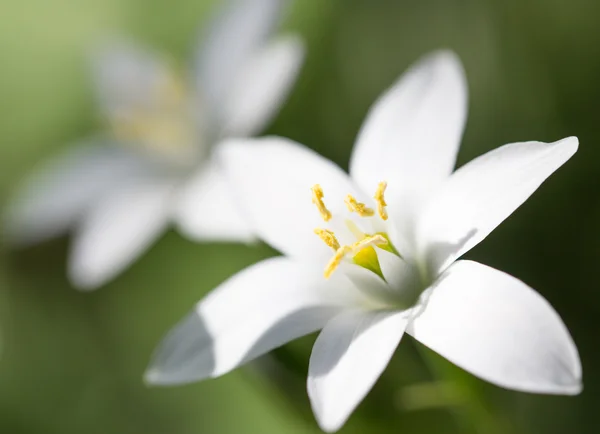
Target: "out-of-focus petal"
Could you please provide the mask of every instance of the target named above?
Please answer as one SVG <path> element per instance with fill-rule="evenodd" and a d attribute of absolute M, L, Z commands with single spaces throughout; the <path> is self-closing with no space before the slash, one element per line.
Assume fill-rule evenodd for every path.
<path fill-rule="evenodd" d="M 201 47 L 198 52 L 197 63 L 197 73 L 198 87 L 201 93 L 207 100 L 208 105 L 215 111 L 218 118 L 222 118 L 222 106 L 228 95 L 230 88 L 234 84 L 236 76 L 265 44 L 278 23 L 282 9 L 282 0 L 228 0 L 227 4 L 218 13 L 209 27 L 208 34 L 203 34 Z"/>
<path fill-rule="evenodd" d="M 581 391 L 581 365 L 576 347 L 566 327 L 559 316 L 544 298 L 516 278 L 492 268 L 470 261 L 458 261 L 450 267 L 424 296 L 424 305 L 407 329 L 412 336 L 465 370 L 487 381 L 505 388 L 529 392 L 555 394 L 575 394 Z"/>
<path fill-rule="evenodd" d="M 180 230 L 191 239 L 202 241 L 243 241 L 248 242 L 255 239 L 248 220 L 243 214 L 218 162 L 211 160 L 202 166 L 184 186 L 179 190 L 174 212 L 174 219 Z"/>
<path fill-rule="evenodd" d="M 16 244 L 27 245 L 43 241 L 62 234 L 83 215 L 92 203 L 121 185 L 129 177 L 139 173 L 145 169 L 144 164 L 133 155 L 114 147 L 104 146 L 100 142 L 83 145 L 69 150 L 46 163 L 32 173 L 16 191 L 6 213 L 6 230 L 8 239 Z"/>
<path fill-rule="evenodd" d="M 225 136 L 250 136 L 260 132 L 275 115 L 287 96 L 296 78 L 304 57 L 304 48 L 300 38 L 293 36 L 278 38 L 264 48 L 239 71 L 229 93 L 223 116 L 223 124 L 221 133 Z"/>
<path fill-rule="evenodd" d="M 350 179 L 338 166 L 305 147 L 287 139 L 275 137 L 268 137 L 260 139 L 240 139 L 230 140 L 221 147 L 219 157 L 244 212 L 260 238 L 279 250 L 289 255 L 315 261 L 327 259 L 331 256 L 331 250 L 313 233 L 314 229 L 325 225 L 316 205 L 312 203 L 311 187 L 319 183 L 324 193 L 324 203 L 334 217 L 342 210 L 347 215 L 344 199 L 348 193 L 353 194 L 361 200 L 360 192 L 357 192 Z"/>
<path fill-rule="evenodd" d="M 92 71 L 97 96 L 101 109 L 109 119 L 120 118 L 140 109 L 154 107 L 162 97 L 161 93 L 173 80 L 172 73 L 167 64 L 156 54 L 128 42 L 102 46 L 93 56 Z"/>
<path fill-rule="evenodd" d="M 324 280 L 320 269 L 296 262 L 284 257 L 278 257 L 265 260 L 244 270 L 223 283 L 196 305 L 196 309 L 168 334 L 156 351 L 146 375 L 147 381 L 154 384 L 180 384 L 222 375 L 278 346 L 319 329 L 341 309 L 359 302 L 351 283 L 341 275 Z"/>
<path fill-rule="evenodd" d="M 141 255 L 161 233 L 167 224 L 171 213 L 173 190 L 175 185 L 174 180 L 156 176 L 158 177 L 142 177 L 123 186 L 117 191 L 96 204 L 85 216 L 74 237 L 69 260 L 69 275 L 74 285 L 83 290 L 92 290 L 102 285 L 115 276 Z"/>
<path fill-rule="evenodd" d="M 393 312 L 359 312 L 353 311 L 340 314 L 325 326 L 315 342 L 310 361 L 307 387 L 313 410 L 320 426 L 324 431 L 333 432 L 339 429 L 370 390 L 387 365 L 403 335 L 407 321 L 403 313 Z"/>
<path fill-rule="evenodd" d="M 386 200 L 390 207 L 390 215 L 402 226 L 407 226 L 406 231 L 411 232 L 411 221 L 422 202 L 453 170 L 465 122 L 467 109 L 467 87 L 461 62 L 453 52 L 441 51 L 425 57 L 406 72 L 372 107 L 360 131 L 350 163 L 350 175 L 366 191 L 374 193 L 380 181 L 387 181 Z"/>
<path fill-rule="evenodd" d="M 473 160 L 456 171 L 438 193 L 425 211 L 418 228 L 418 241 L 428 260 L 430 272 L 434 275 L 481 241 L 529 197 L 546 179 L 575 153 L 578 147 L 578 138 L 570 137 L 553 143 L 531 142 L 516 143 L 503 146 L 487 153 Z"/>

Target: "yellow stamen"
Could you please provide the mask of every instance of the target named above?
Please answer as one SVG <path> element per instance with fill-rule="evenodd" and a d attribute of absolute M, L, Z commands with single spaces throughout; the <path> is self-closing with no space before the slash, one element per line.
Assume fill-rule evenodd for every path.
<path fill-rule="evenodd" d="M 317 207 L 320 214 L 324 221 L 329 221 L 333 215 L 331 213 L 326 207 L 323 200 L 324 194 L 322 189 L 319 184 L 315 184 L 311 189 L 312 193 L 312 201 Z"/>
<path fill-rule="evenodd" d="M 374 198 L 377 203 L 378 207 L 378 213 L 382 220 L 388 220 L 388 215 L 386 209 L 387 203 L 385 202 L 384 193 L 387 186 L 387 182 L 380 182 L 375 193 Z"/>
<path fill-rule="evenodd" d="M 355 255 L 366 248 L 389 243 L 384 236 L 378 234 L 373 236 L 368 236 L 361 240 L 351 245 L 345 245 L 337 248 L 335 254 L 326 266 L 324 274 L 325 278 L 329 278 L 342 261 L 345 256 L 350 254 Z"/>
<path fill-rule="evenodd" d="M 365 248 L 380 245 L 387 244 L 388 242 L 386 238 L 381 235 L 377 234 L 375 235 L 366 237 L 362 240 L 357 242 L 352 245 L 352 252 L 355 254 Z"/>
<path fill-rule="evenodd" d="M 348 254 L 352 252 L 352 246 L 345 245 L 338 248 L 335 254 L 325 268 L 324 277 L 328 279 L 331 275 L 339 265 L 344 257 Z"/>
<path fill-rule="evenodd" d="M 340 244 L 332 231 L 325 229 L 317 228 L 313 231 L 316 234 L 330 247 L 335 251 L 336 251 L 340 248 Z"/>
<path fill-rule="evenodd" d="M 107 120 L 112 131 L 119 141 L 132 145 L 138 146 L 145 150 L 163 156 L 185 159 L 195 152 L 193 145 L 196 141 L 197 136 L 196 125 L 189 111 L 186 98 L 186 90 L 183 81 L 178 79 L 177 75 L 171 72 L 158 81 L 155 86 L 148 90 L 148 100 L 143 103 L 132 104 L 124 111 L 111 112 Z"/>
<path fill-rule="evenodd" d="M 366 205 L 357 201 L 352 195 L 348 194 L 345 200 L 347 207 L 350 212 L 356 212 L 359 216 L 364 217 L 374 216 L 374 210 L 370 208 L 366 207 Z"/>

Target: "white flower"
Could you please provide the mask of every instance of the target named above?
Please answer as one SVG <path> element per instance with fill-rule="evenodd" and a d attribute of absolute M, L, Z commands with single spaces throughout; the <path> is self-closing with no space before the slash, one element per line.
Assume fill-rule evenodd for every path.
<path fill-rule="evenodd" d="M 172 331 L 158 349 L 146 378 L 154 384 L 177 384 L 220 375 L 294 338 L 322 329 L 313 348 L 308 376 L 308 392 L 316 418 L 323 430 L 334 431 L 340 428 L 383 371 L 405 332 L 470 373 L 501 387 L 538 393 L 575 394 L 581 390 L 581 369 L 577 350 L 561 318 L 542 297 L 516 278 L 481 264 L 457 258 L 485 238 L 577 150 L 578 142 L 574 136 L 554 143 L 528 142 L 509 144 L 487 153 L 452 173 L 465 121 L 467 92 L 460 61 L 451 53 L 439 52 L 424 59 L 406 73 L 372 108 L 356 142 L 348 176 L 337 166 L 304 147 L 281 138 L 254 140 L 252 146 L 233 140 L 223 147 L 221 157 L 238 195 L 260 237 L 286 255 L 257 263 L 222 284 L 197 305 L 193 313 Z"/>
<path fill-rule="evenodd" d="M 69 262 L 70 278 L 81 289 L 93 289 L 116 275 L 144 251 L 160 234 L 172 218 L 186 235 L 198 240 L 252 240 L 253 236 L 245 220 L 241 218 L 226 188 L 220 168 L 211 156 L 210 147 L 227 137 L 245 137 L 259 132 L 278 110 L 295 79 L 303 58 L 303 45 L 295 35 L 270 39 L 281 14 L 282 0 L 233 0 L 211 24 L 208 34 L 194 59 L 187 82 L 178 80 L 167 62 L 153 54 L 125 44 L 100 52 L 94 65 L 94 75 L 100 107 L 109 127 L 109 134 L 91 140 L 40 168 L 18 191 L 7 215 L 7 233 L 13 242 L 23 245 L 39 242 L 60 234 L 75 225 L 76 230 Z"/>

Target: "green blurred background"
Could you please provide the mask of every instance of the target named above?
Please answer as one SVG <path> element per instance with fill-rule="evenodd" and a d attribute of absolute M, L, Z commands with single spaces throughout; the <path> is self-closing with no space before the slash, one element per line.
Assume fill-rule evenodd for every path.
<path fill-rule="evenodd" d="M 465 64 L 470 90 L 470 114 L 458 164 L 505 143 L 526 140 L 552 141 L 574 134 L 580 138 L 580 151 L 523 206 L 468 256 L 519 277 L 542 293 L 560 313 L 578 345 L 584 369 L 584 392 L 578 397 L 548 397 L 505 391 L 462 374 L 433 355 L 434 365 L 468 387 L 470 395 L 463 405 L 446 407 L 409 395 L 407 387 L 433 378 L 410 339 L 405 339 L 384 375 L 341 432 L 480 433 L 596 433 L 600 401 L 600 354 L 598 334 L 600 323 L 600 287 L 597 283 L 600 253 L 600 69 L 600 3 L 596 0 L 298 0 L 284 27 L 302 33 L 308 44 L 308 58 L 293 94 L 268 133 L 284 135 L 313 147 L 346 168 L 354 138 L 370 104 L 410 63 L 429 50 L 444 47 L 455 49 Z M 70 434 L 307 433 L 318 432 L 305 391 L 305 375 L 313 336 L 304 338 L 222 378 L 179 388 L 146 388 L 141 377 L 152 350 L 164 333 L 213 287 L 234 272 L 274 252 L 263 246 L 196 245 L 170 230 L 143 258 L 111 284 L 92 294 L 79 293 L 66 282 L 65 265 L 68 242 L 66 238 L 17 252 L 2 245 L 0 271 L 0 434 Z M 3 0 L 0 16 L 0 205 L 5 203 L 13 187 L 35 164 L 100 128 L 88 75 L 88 49 L 108 36 L 126 36 L 166 54 L 184 64 L 193 48 L 197 31 L 215 2 L 199 0 Z"/>

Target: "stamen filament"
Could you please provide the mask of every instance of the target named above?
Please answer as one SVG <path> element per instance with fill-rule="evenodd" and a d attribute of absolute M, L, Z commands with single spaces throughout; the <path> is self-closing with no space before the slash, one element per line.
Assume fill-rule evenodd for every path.
<path fill-rule="evenodd" d="M 361 240 L 351 245 L 345 245 L 337 248 L 335 254 L 326 266 L 324 274 L 325 278 L 329 278 L 340 264 L 344 257 L 350 254 L 355 255 L 362 250 L 366 248 L 389 243 L 388 241 L 384 236 L 377 234 L 378 235 L 368 236 Z M 314 231 L 317 232 L 318 228 Z"/>
<path fill-rule="evenodd" d="M 325 268 L 324 276 L 327 280 L 339 265 L 344 257 L 348 254 L 352 252 L 352 246 L 344 245 L 339 248 L 334 255 Z"/>
<path fill-rule="evenodd" d="M 386 244 L 388 243 L 388 240 L 383 236 L 379 234 L 374 235 L 366 237 L 362 240 L 357 242 L 352 245 L 352 252 L 355 254 L 367 247 L 369 247 Z"/>
<path fill-rule="evenodd" d="M 350 212 L 356 212 L 359 216 L 364 217 L 374 216 L 374 210 L 368 207 L 363 203 L 358 202 L 352 195 L 348 194 L 345 200 L 347 207 Z"/>
<path fill-rule="evenodd" d="M 385 208 L 388 204 L 385 202 L 384 193 L 387 186 L 387 182 L 380 182 L 375 193 L 374 198 L 377 203 L 378 207 L 378 214 L 382 220 L 388 220 L 388 214 Z"/>
<path fill-rule="evenodd" d="M 324 194 L 322 189 L 319 184 L 315 184 L 311 189 L 312 193 L 312 203 L 316 205 L 320 214 L 324 221 L 328 221 L 332 218 L 332 214 L 326 207 L 323 200 Z"/>
<path fill-rule="evenodd" d="M 325 243 L 335 251 L 336 251 L 341 247 L 335 235 L 332 231 L 326 229 L 316 228 L 313 232 L 318 235 Z"/>
<path fill-rule="evenodd" d="M 368 235 L 363 232 L 363 231 L 359 229 L 359 228 L 354 221 L 347 219 L 346 218 L 345 223 L 345 224 L 348 229 L 357 239 L 361 239 Z"/>

